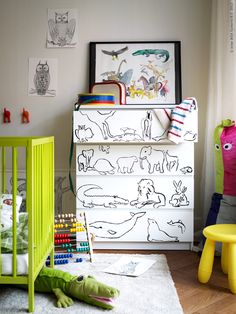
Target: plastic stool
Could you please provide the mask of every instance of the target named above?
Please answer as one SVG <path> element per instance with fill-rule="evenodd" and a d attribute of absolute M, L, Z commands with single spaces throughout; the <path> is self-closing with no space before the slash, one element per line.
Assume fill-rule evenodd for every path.
<path fill-rule="evenodd" d="M 223 272 L 228 275 L 228 280 L 230 289 L 232 293 L 236 294 L 236 224 L 216 224 L 204 228 L 203 233 L 206 238 L 206 240 L 201 257 L 198 270 L 198 278 L 199 282 L 203 283 L 207 283 L 211 276 L 213 266 L 215 249 L 215 242 L 222 242 L 221 265 Z"/>

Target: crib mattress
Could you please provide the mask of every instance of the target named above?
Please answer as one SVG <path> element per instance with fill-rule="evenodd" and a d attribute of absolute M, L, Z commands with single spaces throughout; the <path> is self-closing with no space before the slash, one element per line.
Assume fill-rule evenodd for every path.
<path fill-rule="evenodd" d="M 18 254 L 17 257 L 17 274 L 20 275 L 27 275 L 28 273 L 28 253 L 24 254 Z M 1 254 L 2 264 L 2 275 L 11 275 L 12 273 L 12 254 Z"/>

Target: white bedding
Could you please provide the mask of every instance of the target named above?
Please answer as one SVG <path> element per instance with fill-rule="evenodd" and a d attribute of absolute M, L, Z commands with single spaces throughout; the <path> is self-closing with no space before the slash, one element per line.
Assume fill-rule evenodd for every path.
<path fill-rule="evenodd" d="M 17 274 L 20 275 L 24 275 L 28 274 L 28 253 L 24 254 L 18 254 L 17 257 Z M 12 254 L 1 254 L 2 264 L 2 275 L 11 275 L 12 273 Z"/>

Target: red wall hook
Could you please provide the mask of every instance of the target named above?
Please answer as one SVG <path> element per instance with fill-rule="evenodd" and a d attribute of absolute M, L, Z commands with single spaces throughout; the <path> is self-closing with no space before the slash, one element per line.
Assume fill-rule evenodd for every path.
<path fill-rule="evenodd" d="M 22 115 L 22 123 L 29 123 L 30 121 L 29 116 L 29 112 L 23 108 Z"/>
<path fill-rule="evenodd" d="M 11 121 L 11 114 L 9 110 L 5 108 L 4 107 L 3 118 L 3 123 L 10 123 Z"/>

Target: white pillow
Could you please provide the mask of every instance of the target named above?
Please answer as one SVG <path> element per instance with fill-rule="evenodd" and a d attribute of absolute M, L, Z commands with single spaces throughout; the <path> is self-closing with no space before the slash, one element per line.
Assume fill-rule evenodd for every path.
<path fill-rule="evenodd" d="M 1 222 L 0 229 L 2 231 L 4 231 L 12 227 L 13 215 L 13 195 L 11 194 L 0 194 L 0 224 Z M 22 197 L 18 195 L 16 197 L 16 221 L 18 224 L 19 220 L 19 212 L 22 201 Z"/>

